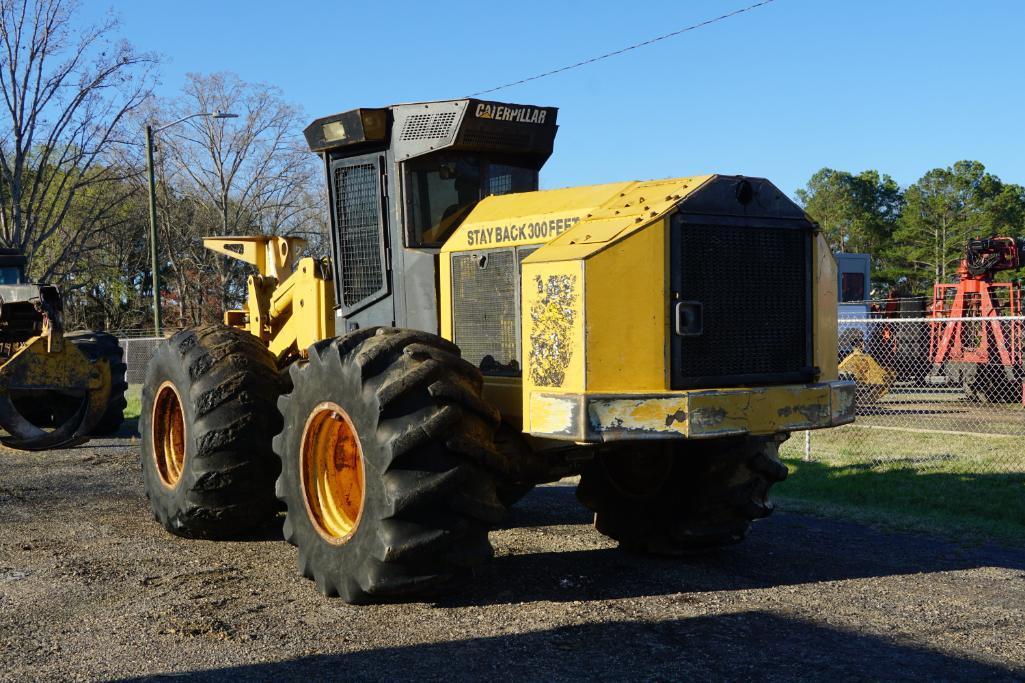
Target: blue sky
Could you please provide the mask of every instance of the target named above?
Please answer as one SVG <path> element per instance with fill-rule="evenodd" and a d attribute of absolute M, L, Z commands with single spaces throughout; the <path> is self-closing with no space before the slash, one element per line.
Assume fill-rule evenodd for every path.
<path fill-rule="evenodd" d="M 542 172 L 542 187 L 720 172 L 767 176 L 791 196 L 816 169 L 827 166 L 855 171 L 875 167 L 907 185 L 931 168 L 965 158 L 978 159 L 1004 180 L 1025 184 L 1025 1 L 1001 0 L 968 2 L 948 0 L 778 0 L 768 6 L 606 61 L 489 95 L 496 100 L 558 106 L 560 127 L 555 153 Z M 232 71 L 246 80 L 275 84 L 312 119 L 354 107 L 458 97 L 612 50 L 751 4 L 752 0 L 594 2 L 521 0 L 502 2 L 291 2 L 246 0 L 152 2 L 140 0 L 86 0 L 86 14 L 98 15 L 111 8 L 122 17 L 122 34 L 139 48 L 163 56 L 161 95 L 173 97 L 188 72 Z"/>

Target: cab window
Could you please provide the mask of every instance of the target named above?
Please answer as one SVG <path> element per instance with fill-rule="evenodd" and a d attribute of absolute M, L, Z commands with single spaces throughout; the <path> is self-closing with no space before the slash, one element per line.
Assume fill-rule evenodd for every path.
<path fill-rule="evenodd" d="M 470 212 L 479 200 L 486 196 L 537 190 L 537 171 L 510 163 L 504 163 L 473 155 L 436 155 L 404 163 L 407 233 L 408 247 L 440 247 Z"/>
<path fill-rule="evenodd" d="M 841 302 L 858 302 L 866 300 L 865 291 L 866 283 L 864 273 L 844 272 L 841 279 Z"/>
<path fill-rule="evenodd" d="M 0 268 L 0 285 L 7 285 L 22 284 L 22 268 L 17 266 L 5 266 Z"/>

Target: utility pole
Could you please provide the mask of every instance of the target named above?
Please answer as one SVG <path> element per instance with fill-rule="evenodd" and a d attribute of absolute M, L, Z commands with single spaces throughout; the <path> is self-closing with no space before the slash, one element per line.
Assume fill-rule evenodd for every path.
<path fill-rule="evenodd" d="M 152 125 L 146 125 L 146 144 L 149 197 L 149 213 L 150 223 L 149 234 L 152 283 L 154 336 L 158 337 L 162 336 L 161 327 L 160 282 L 158 258 L 158 248 L 156 223 L 157 219 L 156 190 L 154 164 L 154 154 L 153 129 Z"/>
<path fill-rule="evenodd" d="M 205 112 L 188 115 L 177 120 L 154 129 L 152 125 L 147 125 L 145 131 L 149 191 L 150 241 L 150 255 L 152 275 L 154 331 L 156 337 L 162 336 L 159 269 L 158 264 L 158 257 L 156 189 L 154 165 L 154 134 L 170 127 L 196 117 L 209 117 L 213 119 L 220 119 L 237 118 L 237 114 L 217 110 L 213 112 Z M 227 225 L 227 210 L 225 197 L 223 204 L 223 224 Z"/>

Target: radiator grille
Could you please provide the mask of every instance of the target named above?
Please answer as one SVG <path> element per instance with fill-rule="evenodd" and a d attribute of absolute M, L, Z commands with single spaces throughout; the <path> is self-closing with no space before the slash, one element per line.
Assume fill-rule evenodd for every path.
<path fill-rule="evenodd" d="M 486 374 L 519 374 L 519 260 L 513 249 L 475 253 L 455 254 L 452 258 L 453 308 L 454 341 L 460 348 L 464 358 L 481 369 Z"/>
<path fill-rule="evenodd" d="M 380 227 L 381 198 L 378 187 L 379 173 L 376 164 L 368 163 L 339 167 L 334 170 L 336 217 L 340 261 L 342 303 L 346 306 L 352 306 L 377 293 L 384 287 L 384 276 Z"/>
<path fill-rule="evenodd" d="M 687 224 L 677 220 L 674 224 L 674 279 L 680 300 L 701 302 L 703 330 L 699 336 L 673 336 L 673 388 L 711 387 L 732 383 L 770 383 L 810 380 L 808 345 L 810 288 L 808 271 L 809 265 L 810 236 L 807 230 L 784 227 L 757 227 Z"/>

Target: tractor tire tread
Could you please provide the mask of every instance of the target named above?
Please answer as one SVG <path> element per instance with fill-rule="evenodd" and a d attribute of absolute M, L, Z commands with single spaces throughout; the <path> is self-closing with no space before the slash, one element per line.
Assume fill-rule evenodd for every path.
<path fill-rule="evenodd" d="M 215 323 L 178 332 L 158 348 L 151 361 L 144 390 L 140 430 L 143 436 L 142 465 L 149 499 L 157 517 L 167 530 L 179 536 L 218 539 L 237 538 L 248 534 L 277 515 L 278 504 L 273 491 L 280 466 L 271 449 L 271 435 L 280 429 L 281 419 L 277 409 L 277 399 L 285 385 L 268 348 L 246 332 Z M 184 386 L 176 386 L 185 404 L 187 427 L 186 468 L 176 489 L 168 490 L 152 472 L 150 447 L 151 413 L 155 387 L 176 369 Z"/>
<path fill-rule="evenodd" d="M 769 516 L 774 508 L 767 495 L 772 485 L 785 479 L 788 471 L 778 458 L 776 441 L 750 439 L 697 446 L 697 454 L 675 454 L 671 472 L 649 500 L 625 499 L 597 461 L 585 469 L 577 490 L 577 498 L 595 513 L 595 526 L 601 532 L 617 541 L 626 549 L 660 555 L 686 555 L 708 551 L 742 541 L 752 522 Z"/>
<path fill-rule="evenodd" d="M 461 359 L 457 346 L 426 332 L 388 328 L 367 328 L 311 346 L 308 361 L 289 369 L 294 388 L 277 401 L 286 426 L 272 441 L 283 467 L 275 491 L 288 508 L 284 535 L 298 550 L 300 572 L 314 579 L 319 591 L 355 604 L 391 600 L 436 593 L 465 578 L 474 566 L 494 555 L 487 538 L 488 527 L 505 513 L 495 491 L 495 473 L 450 444 L 471 443 L 486 451 L 492 438 L 494 410 L 479 397 L 483 381 L 478 370 Z M 352 540 L 328 556 L 305 507 L 298 478 L 299 434 L 308 413 L 333 390 L 356 424 L 367 425 L 358 434 L 368 471 L 363 512 Z"/>

